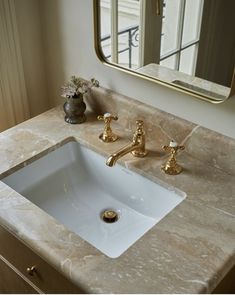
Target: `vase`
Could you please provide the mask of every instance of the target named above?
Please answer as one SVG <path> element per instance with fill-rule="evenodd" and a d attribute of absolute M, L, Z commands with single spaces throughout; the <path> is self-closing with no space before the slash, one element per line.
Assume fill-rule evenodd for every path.
<path fill-rule="evenodd" d="M 65 116 L 65 120 L 67 123 L 74 124 L 79 124 L 83 123 L 86 119 L 86 117 L 84 113 L 86 109 L 86 105 L 83 100 L 83 95 L 81 94 L 77 97 L 68 98 L 66 102 L 64 103 L 63 108 L 66 115 Z"/>

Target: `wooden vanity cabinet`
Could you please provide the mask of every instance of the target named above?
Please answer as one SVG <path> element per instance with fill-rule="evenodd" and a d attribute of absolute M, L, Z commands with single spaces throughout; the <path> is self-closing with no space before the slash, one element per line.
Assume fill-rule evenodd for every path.
<path fill-rule="evenodd" d="M 219 284 L 214 290 L 212 293 L 215 294 L 235 294 L 235 265 L 230 271 Z"/>
<path fill-rule="evenodd" d="M 0 293 L 84 293 L 76 286 L 34 252 L 17 238 L 0 225 Z"/>
<path fill-rule="evenodd" d="M 1 256 L 0 257 L 0 292 L 1 294 L 10 293 L 18 293 L 23 294 L 28 293 L 33 294 L 38 293 L 38 289 L 37 291 L 30 283 L 25 280 L 19 272 L 17 272 L 15 268 L 12 268 L 12 265 L 6 260 Z"/>

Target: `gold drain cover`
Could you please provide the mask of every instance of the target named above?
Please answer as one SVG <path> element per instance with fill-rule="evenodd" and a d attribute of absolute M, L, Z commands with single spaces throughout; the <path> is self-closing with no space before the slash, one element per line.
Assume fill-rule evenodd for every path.
<path fill-rule="evenodd" d="M 113 223 L 117 221 L 119 217 L 117 212 L 116 212 L 113 210 L 106 210 L 102 212 L 101 215 L 102 220 L 107 223 Z"/>

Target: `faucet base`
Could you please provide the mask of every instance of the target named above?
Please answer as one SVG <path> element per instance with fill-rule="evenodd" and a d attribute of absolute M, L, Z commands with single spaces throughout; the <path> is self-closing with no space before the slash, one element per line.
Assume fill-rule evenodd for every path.
<path fill-rule="evenodd" d="M 103 133 L 99 135 L 99 139 L 103 141 L 104 142 L 108 143 L 115 142 L 118 138 L 118 136 L 114 134 L 107 136 L 107 135 Z"/>
<path fill-rule="evenodd" d="M 148 152 L 145 150 L 146 151 L 135 150 L 131 152 L 133 156 L 137 157 L 141 157 L 141 158 L 146 156 Z"/>
<path fill-rule="evenodd" d="M 172 175 L 176 175 L 180 174 L 183 170 L 183 169 L 180 165 L 176 164 L 175 165 L 175 166 L 168 165 L 170 164 L 168 162 L 166 165 L 162 165 L 161 169 L 167 174 Z"/>

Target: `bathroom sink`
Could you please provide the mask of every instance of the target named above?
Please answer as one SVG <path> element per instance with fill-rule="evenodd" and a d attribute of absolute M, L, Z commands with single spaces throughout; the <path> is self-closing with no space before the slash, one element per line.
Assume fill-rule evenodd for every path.
<path fill-rule="evenodd" d="M 62 223 L 92 245 L 111 258 L 115 258 L 119 256 L 180 203 L 187 196 L 183 192 L 167 189 L 119 165 L 111 168 L 105 165 L 105 158 L 100 155 L 76 142 L 70 142 L 1 180 L 5 183 Z"/>

